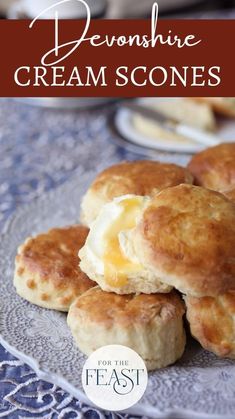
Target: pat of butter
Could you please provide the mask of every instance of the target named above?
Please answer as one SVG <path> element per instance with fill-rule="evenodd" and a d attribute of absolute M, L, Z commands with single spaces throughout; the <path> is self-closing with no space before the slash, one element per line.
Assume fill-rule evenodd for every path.
<path fill-rule="evenodd" d="M 122 209 L 122 211 L 105 235 L 105 252 L 103 256 L 104 268 L 104 276 L 107 283 L 113 286 L 122 286 L 126 284 L 128 276 L 131 272 L 141 270 L 141 264 L 136 265 L 130 260 L 126 256 L 123 252 L 119 240 L 119 235 L 121 232 L 133 229 L 136 225 L 136 219 L 140 216 L 142 207 L 142 201 L 141 197 L 129 197 L 119 203 Z"/>
<path fill-rule="evenodd" d="M 142 213 L 144 207 L 150 198 L 141 196 L 127 195 L 122 197 L 116 198 L 110 203 L 106 204 L 102 209 L 96 220 L 93 223 L 85 245 L 87 255 L 95 268 L 97 274 L 104 275 L 105 280 L 109 285 L 119 287 L 126 284 L 129 276 L 144 270 L 134 255 L 132 255 L 131 246 L 128 239 L 130 233 L 136 225 L 138 219 Z"/>

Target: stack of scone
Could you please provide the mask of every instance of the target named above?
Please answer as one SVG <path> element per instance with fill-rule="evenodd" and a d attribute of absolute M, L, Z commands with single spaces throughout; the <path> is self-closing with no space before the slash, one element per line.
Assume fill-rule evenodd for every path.
<path fill-rule="evenodd" d="M 54 229 L 45 234 L 29 239 L 20 247 L 17 255 L 14 282 L 19 295 L 31 302 L 47 308 L 68 311 L 68 323 L 79 349 L 88 355 L 99 347 L 110 344 L 119 344 L 129 346 L 140 354 L 150 370 L 170 365 L 183 355 L 186 340 L 183 322 L 185 307 L 181 294 L 185 300 L 191 331 L 204 347 L 222 356 L 235 357 L 235 335 L 233 319 L 235 308 L 235 205 L 224 194 L 230 194 L 235 181 L 235 144 L 224 144 L 219 151 L 215 148 L 206 151 L 193 158 L 187 170 L 177 165 L 148 161 L 122 163 L 108 168 L 95 179 L 83 199 L 81 207 L 81 219 L 83 224 L 62 229 Z M 212 186 L 204 183 L 209 179 L 218 179 L 217 187 L 213 183 L 213 189 L 222 190 L 223 194 L 207 189 Z M 194 186 L 191 171 L 200 186 Z M 228 155 L 234 162 L 229 164 Z M 209 177 L 212 170 L 214 175 Z"/>

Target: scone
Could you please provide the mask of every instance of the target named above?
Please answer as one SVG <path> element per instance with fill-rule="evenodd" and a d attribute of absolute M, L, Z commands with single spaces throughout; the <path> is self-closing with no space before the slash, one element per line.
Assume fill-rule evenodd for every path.
<path fill-rule="evenodd" d="M 204 187 L 222 192 L 231 188 L 231 187 L 235 187 L 235 143 L 222 143 L 222 144 L 209 148 L 195 155 L 189 163 L 188 168 L 191 172 L 195 179 L 195 183 Z"/>
<path fill-rule="evenodd" d="M 206 104 L 211 106 L 214 111 L 222 115 L 235 118 L 235 98 L 233 97 L 201 97 L 196 99 Z"/>
<path fill-rule="evenodd" d="M 182 356 L 185 346 L 185 335 L 182 318 L 184 313 L 184 305 L 180 297 L 174 291 L 168 294 L 136 295 L 121 296 L 116 294 L 103 292 L 99 287 L 95 287 L 84 294 L 75 301 L 70 308 L 67 321 L 77 345 L 82 352 L 89 355 L 97 349 L 105 345 L 116 344 L 127 346 L 136 351 L 144 360 L 148 369 L 151 370 L 164 367 L 173 363 Z"/>
<path fill-rule="evenodd" d="M 14 284 L 19 295 L 30 302 L 45 308 L 63 311 L 67 311 L 74 299 L 95 285 L 79 268 L 77 254 L 79 250 L 84 244 L 89 230 L 85 226 L 76 225 L 69 227 L 52 229 L 48 232 L 37 236 L 33 238 L 29 238 L 19 247 L 15 262 Z"/>
<path fill-rule="evenodd" d="M 98 175 L 83 198 L 81 206 L 81 220 L 84 225 L 90 226 L 98 214 L 104 204 L 110 202 L 113 198 L 128 194 L 146 196 L 144 195 L 152 196 L 164 188 L 177 185 L 181 183 L 193 183 L 193 178 L 187 169 L 174 164 L 162 163 L 155 161 L 150 161 L 146 160 L 142 161 L 125 162 L 111 166 Z"/>
<path fill-rule="evenodd" d="M 169 287 L 174 287 L 183 293 L 199 297 L 204 296 L 215 296 L 230 290 L 235 290 L 235 206 L 223 195 L 217 192 L 191 185 L 179 185 L 164 190 L 152 198 L 127 196 L 116 198 L 111 204 L 106 204 L 92 226 L 84 247 L 80 250 L 81 268 L 88 276 L 99 284 L 103 290 L 116 292 L 120 294 L 140 292 L 146 293 L 163 292 L 169 292 Z"/>
<path fill-rule="evenodd" d="M 137 259 L 133 253 L 133 244 L 128 241 L 128 235 L 136 225 L 142 213 L 152 198 L 133 195 L 127 195 L 122 197 L 116 198 L 111 202 L 104 205 L 95 221 L 93 222 L 84 247 L 80 250 L 79 255 L 81 260 L 80 267 L 92 280 L 96 281 L 104 291 L 113 292 L 120 294 L 143 293 L 169 292 L 172 287 L 162 282 L 153 270 L 146 269 Z"/>
<path fill-rule="evenodd" d="M 186 312 L 192 335 L 200 342 L 203 347 L 221 357 L 235 358 L 235 292 L 231 292 L 222 295 L 215 298 L 211 297 L 195 298 L 187 296 L 185 299 L 187 310 Z"/>
<path fill-rule="evenodd" d="M 162 191 L 151 200 L 133 231 L 130 238 L 134 246 L 134 252 L 139 262 L 146 268 L 155 272 L 162 282 L 174 287 L 183 293 L 198 297 L 205 296 L 216 296 L 231 290 L 235 290 L 235 206 L 223 195 L 217 192 L 191 185 L 180 185 Z"/>

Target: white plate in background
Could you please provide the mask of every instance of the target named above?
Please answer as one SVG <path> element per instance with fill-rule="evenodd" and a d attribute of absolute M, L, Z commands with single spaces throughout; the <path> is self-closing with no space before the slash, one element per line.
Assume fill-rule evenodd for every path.
<path fill-rule="evenodd" d="M 80 168 L 74 178 L 62 186 L 46 194 L 36 201 L 21 208 L 5 226 L 4 233 L 0 240 L 0 279 L 1 283 L 0 304 L 0 343 L 14 355 L 30 365 L 36 372 L 40 378 L 58 385 L 83 402 L 90 404 L 83 391 L 81 381 L 81 373 L 86 358 L 74 344 L 71 334 L 66 323 L 66 313 L 43 309 L 27 302 L 17 295 L 13 286 L 13 280 L 14 260 L 18 245 L 28 236 L 36 234 L 54 226 L 61 226 L 76 222 L 81 198 L 94 176 L 95 172 L 87 172 L 84 168 Z M 127 412 L 135 415 L 149 417 L 156 419 L 234 419 L 235 403 L 235 362 L 228 359 L 221 359 L 203 349 L 195 341 L 189 340 L 183 358 L 172 366 L 155 371 L 149 374 L 149 380 L 147 390 L 141 401 Z"/>
<path fill-rule="evenodd" d="M 154 149 L 163 151 L 183 153 L 193 153 L 198 152 L 205 148 L 205 146 L 190 140 L 181 141 L 171 140 L 159 137 L 155 137 L 143 134 L 136 128 L 133 122 L 133 111 L 120 107 L 115 116 L 115 124 L 116 128 L 123 138 L 124 138 L 128 141 L 144 148 Z M 218 121 L 218 126 L 216 134 L 218 135 L 218 139 L 222 142 L 226 141 L 231 142 L 235 142 L 235 120 L 224 118 L 220 118 Z M 138 99 L 138 103 L 145 105 L 153 104 L 157 101 L 168 100 L 171 98 L 144 98 Z"/>

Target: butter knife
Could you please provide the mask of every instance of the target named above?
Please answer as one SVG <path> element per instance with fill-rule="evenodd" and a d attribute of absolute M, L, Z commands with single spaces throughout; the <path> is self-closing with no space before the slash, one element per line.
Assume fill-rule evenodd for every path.
<path fill-rule="evenodd" d="M 179 135 L 189 138 L 195 142 L 209 146 L 213 146 L 218 144 L 221 142 L 217 136 L 200 129 L 182 123 L 172 118 L 166 116 L 157 110 L 151 108 L 134 102 L 127 101 L 123 102 L 121 106 L 146 118 L 159 124 L 164 129 Z"/>

